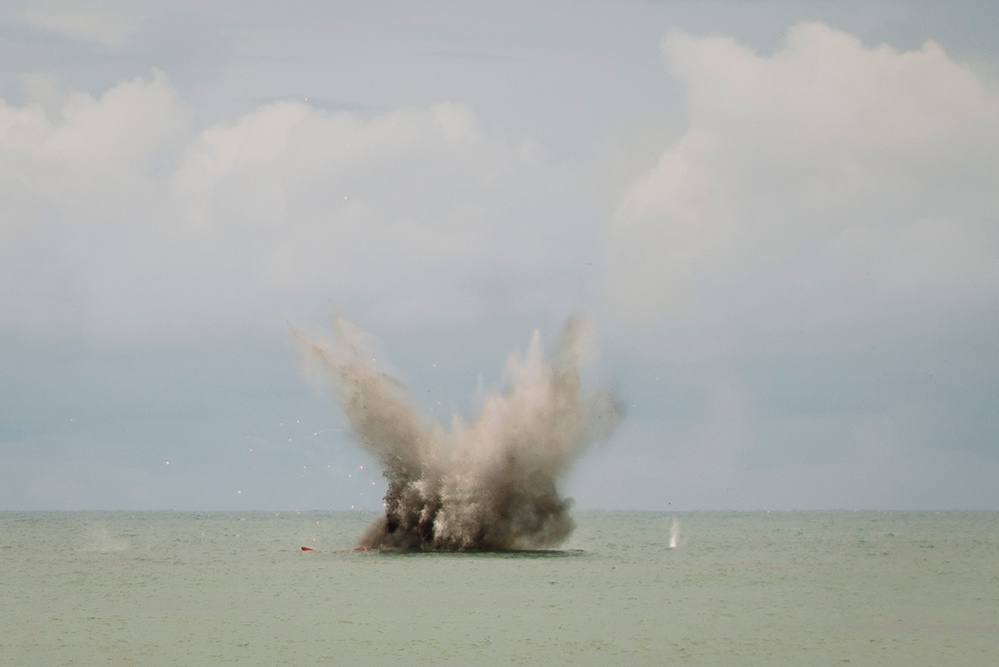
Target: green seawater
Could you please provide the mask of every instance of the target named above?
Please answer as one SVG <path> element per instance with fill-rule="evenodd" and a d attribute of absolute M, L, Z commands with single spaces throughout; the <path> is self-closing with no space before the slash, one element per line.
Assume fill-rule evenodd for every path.
<path fill-rule="evenodd" d="M 351 513 L 0 512 L 0 665 L 421 665 L 425 664 L 622 665 L 995 665 L 999 659 L 999 512 L 764 512 L 722 513 L 580 512 L 574 536 L 557 550 L 525 553 L 399 554 L 349 551 L 373 514 Z M 669 548 L 673 522 L 680 526 L 675 548 Z"/>

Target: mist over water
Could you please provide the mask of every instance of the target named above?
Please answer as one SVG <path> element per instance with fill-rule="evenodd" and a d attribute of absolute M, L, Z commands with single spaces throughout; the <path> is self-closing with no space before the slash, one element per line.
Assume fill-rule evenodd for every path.
<path fill-rule="evenodd" d="M 525 355 L 512 354 L 505 365 L 505 387 L 486 396 L 476 417 L 467 422 L 456 414 L 447 425 L 429 420 L 418 410 L 408 389 L 376 366 L 369 336 L 358 327 L 338 317 L 334 322 L 336 337 L 331 341 L 315 341 L 294 330 L 307 366 L 319 361 L 333 381 L 343 409 L 361 445 L 379 461 L 389 485 L 384 499 L 385 513 L 363 534 L 359 546 L 370 549 L 423 550 L 508 550 L 552 547 L 566 540 L 576 526 L 569 512 L 573 501 L 560 495 L 557 484 L 572 464 L 590 445 L 607 439 L 622 418 L 621 405 L 611 391 L 583 389 L 580 374 L 593 349 L 589 325 L 577 316 L 566 321 L 550 360 L 543 357 L 540 335 L 535 330 Z"/>

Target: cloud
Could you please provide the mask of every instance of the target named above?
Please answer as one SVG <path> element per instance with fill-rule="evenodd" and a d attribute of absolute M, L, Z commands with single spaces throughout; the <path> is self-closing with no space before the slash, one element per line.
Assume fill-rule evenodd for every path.
<path fill-rule="evenodd" d="M 821 24 L 804 23 L 791 28 L 781 50 L 762 56 L 723 36 L 697 37 L 672 30 L 662 44 L 668 69 L 686 88 L 689 125 L 685 134 L 662 155 L 656 167 L 632 185 L 616 212 L 612 237 L 610 293 L 618 315 L 629 320 L 696 328 L 738 323 L 744 326 L 819 326 L 836 319 L 874 316 L 885 307 L 920 308 L 929 301 L 994 299 L 999 283 L 999 229 L 995 225 L 999 201 L 987 167 L 999 158 L 999 105 L 995 85 L 951 58 L 933 41 L 910 53 L 863 45 L 857 38 Z"/>
<path fill-rule="evenodd" d="M 632 183 L 617 207 L 610 234 L 604 300 L 616 342 L 652 366 L 638 392 L 652 391 L 661 397 L 643 396 L 633 418 L 655 421 L 663 430 L 635 448 L 660 452 L 663 475 L 686 487 L 698 506 L 779 506 L 784 496 L 797 506 L 854 506 L 856 502 L 894 506 L 947 505 L 960 476 L 978 478 L 967 464 L 976 455 L 993 462 L 995 422 L 984 405 L 997 399 L 994 330 L 999 324 L 999 198 L 990 166 L 999 162 L 999 98 L 996 83 L 952 58 L 932 40 L 913 52 L 863 44 L 858 38 L 821 24 L 803 23 L 788 30 L 786 42 L 773 54 L 758 54 L 728 38 L 670 31 L 662 44 L 668 70 L 685 87 L 687 130 L 663 152 L 655 167 Z M 671 403 L 657 376 L 683 389 L 687 406 Z M 697 487 L 740 490 L 711 500 L 697 495 Z M 959 502 L 987 506 L 985 486 Z"/>
<path fill-rule="evenodd" d="M 122 82 L 98 96 L 74 92 L 55 111 L 30 102 L 20 107 L 0 103 L 0 186 L 10 207 L 0 227 L 0 300 L 5 328 L 23 331 L 77 330 L 98 338 L 181 335 L 194 337 L 213 330 L 241 330 L 267 321 L 280 326 L 282 315 L 304 304 L 326 311 L 330 299 L 362 311 L 357 317 L 414 325 L 473 319 L 487 307 L 497 281 L 508 291 L 525 290 L 542 275 L 556 274 L 572 261 L 577 209 L 569 201 L 568 175 L 528 142 L 511 146 L 485 134 L 470 108 L 446 102 L 426 107 L 407 107 L 370 117 L 320 110 L 298 100 L 264 104 L 232 121 L 197 130 L 188 107 L 163 73 Z"/>

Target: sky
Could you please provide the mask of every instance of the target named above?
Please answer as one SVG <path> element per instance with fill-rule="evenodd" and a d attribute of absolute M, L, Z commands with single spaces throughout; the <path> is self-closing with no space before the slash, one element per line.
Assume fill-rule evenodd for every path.
<path fill-rule="evenodd" d="M 373 334 L 384 362 L 433 420 L 473 415 L 481 394 L 503 386 L 506 357 L 527 347 L 535 329 L 550 351 L 566 318 L 583 313 L 601 345 L 586 382 L 616 391 L 627 414 L 612 437 L 579 460 L 561 484 L 580 509 L 999 509 L 999 72 L 999 6 L 992 2 L 305 2 L 6 2 L 0 9 L 0 509 L 380 509 L 385 483 L 354 438 L 329 386 L 304 372 L 288 325 L 318 337 L 332 336 L 331 317 L 342 316 Z"/>

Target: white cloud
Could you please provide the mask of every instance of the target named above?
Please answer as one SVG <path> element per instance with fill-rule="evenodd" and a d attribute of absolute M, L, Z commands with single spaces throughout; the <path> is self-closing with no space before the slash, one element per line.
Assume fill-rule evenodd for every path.
<path fill-rule="evenodd" d="M 89 212 L 90 207 L 112 195 L 127 194 L 155 176 L 154 171 L 169 168 L 170 155 L 190 139 L 189 114 L 162 73 L 155 73 L 150 80 L 138 79 L 123 82 L 97 98 L 84 93 L 69 94 L 56 118 L 50 118 L 41 106 L 32 104 L 19 108 L 0 104 L 0 136 L 5 180 L 18 182 L 49 199 L 54 205 L 73 211 Z"/>
<path fill-rule="evenodd" d="M 662 42 L 667 68 L 685 87 L 689 127 L 650 172 L 633 182 L 614 213 L 604 297 L 616 341 L 682 387 L 688 406 L 670 404 L 675 395 L 645 397 L 643 419 L 653 412 L 664 429 L 654 446 L 689 488 L 722 487 L 714 501 L 700 496 L 694 505 L 774 506 L 791 496 L 797 506 L 945 503 L 957 475 L 927 481 L 927 473 L 946 453 L 991 452 L 994 427 L 983 405 L 992 400 L 988 378 L 995 374 L 994 332 L 999 291 L 999 190 L 995 186 L 994 165 L 999 163 L 999 86 L 950 57 L 933 41 L 910 53 L 863 45 L 857 38 L 817 23 L 791 27 L 785 44 L 773 54 L 757 54 L 726 37 L 696 37 L 674 30 Z M 685 410 L 700 426 L 668 427 L 674 413 Z"/>
<path fill-rule="evenodd" d="M 529 283 L 569 262 L 577 217 L 568 202 L 566 173 L 542 160 L 529 144 L 509 146 L 482 133 L 472 110 L 452 103 L 400 109 L 370 118 L 318 110 L 302 102 L 286 101 L 262 106 L 234 120 L 196 132 L 188 109 L 164 75 L 157 73 L 150 78 L 122 82 L 98 97 L 75 92 L 54 115 L 34 104 L 17 107 L 0 103 L 0 179 L 9 208 L 0 229 L 0 292 L 5 327 L 28 330 L 76 326 L 95 336 L 198 334 L 208 328 L 240 328 L 265 320 L 280 326 L 281 314 L 305 302 L 325 311 L 331 300 L 366 309 L 369 316 L 409 324 L 469 320 L 487 307 L 479 288 L 500 282 L 512 289 L 532 289 Z"/>
<path fill-rule="evenodd" d="M 628 321 L 702 330 L 734 326 L 818 326 L 831 320 L 872 316 L 885 307 L 926 308 L 928 289 L 936 298 L 976 300 L 999 291 L 999 200 L 992 171 L 999 158 L 999 103 L 994 86 L 929 41 L 918 51 L 898 52 L 886 46 L 866 47 L 856 38 L 821 24 L 803 23 L 790 29 L 784 47 L 770 55 L 759 55 L 725 37 L 694 37 L 679 31 L 670 32 L 662 44 L 668 69 L 686 88 L 689 128 L 677 143 L 663 153 L 656 168 L 633 184 L 617 210 L 613 228 L 608 297 L 616 313 Z"/>

